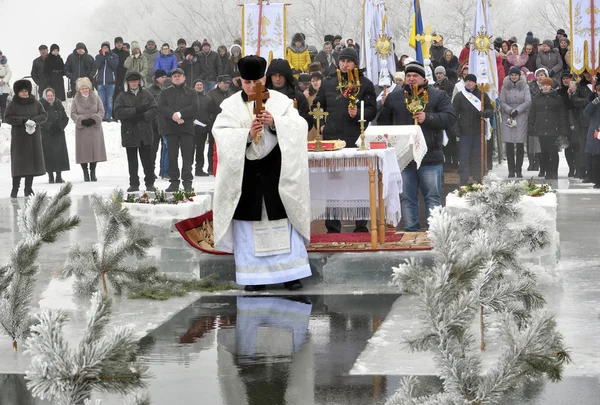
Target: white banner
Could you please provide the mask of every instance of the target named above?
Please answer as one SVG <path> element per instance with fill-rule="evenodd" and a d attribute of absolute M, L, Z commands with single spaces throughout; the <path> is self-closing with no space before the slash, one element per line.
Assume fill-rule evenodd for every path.
<path fill-rule="evenodd" d="M 385 0 L 365 0 L 363 7 L 363 34 L 361 40 L 361 44 L 360 67 L 366 69 L 365 75 L 377 86 L 379 84 L 383 86 L 384 82 L 379 83 L 380 79 L 379 75 L 383 68 L 386 68 L 390 75 L 393 75 L 396 71 L 395 61 L 393 51 L 389 53 L 385 59 L 382 59 L 376 48 L 377 41 L 382 34 L 388 38 L 392 37 L 390 28 L 386 18 Z M 384 83 L 388 88 L 391 83 Z"/>
<path fill-rule="evenodd" d="M 262 18 L 261 15 L 260 5 L 254 4 L 247 4 L 242 7 L 242 39 L 243 55 L 259 55 L 267 59 L 271 50 L 274 58 L 285 58 L 285 52 L 287 44 L 286 31 L 287 26 L 286 21 L 286 6 L 282 3 L 276 4 L 262 4 Z M 259 33 L 260 35 L 260 50 L 259 47 Z"/>
<path fill-rule="evenodd" d="M 594 6 L 595 20 L 595 39 L 592 39 L 591 20 L 592 20 L 591 9 L 591 0 L 571 0 L 571 20 L 570 45 L 572 62 L 571 67 L 573 72 L 580 74 L 586 71 L 591 72 L 598 69 L 599 65 L 599 47 L 598 40 L 600 37 L 600 11 Z M 596 43 L 595 52 L 595 62 L 592 67 L 592 44 Z"/>
<path fill-rule="evenodd" d="M 492 28 L 489 0 L 477 0 L 477 9 L 472 33 L 471 46 L 471 51 L 469 61 L 469 73 L 474 74 L 477 78 L 478 84 L 489 84 L 490 87 L 487 93 L 493 103 L 498 97 L 498 77 L 496 61 L 496 56 L 493 45 L 492 37 L 493 33 Z"/>

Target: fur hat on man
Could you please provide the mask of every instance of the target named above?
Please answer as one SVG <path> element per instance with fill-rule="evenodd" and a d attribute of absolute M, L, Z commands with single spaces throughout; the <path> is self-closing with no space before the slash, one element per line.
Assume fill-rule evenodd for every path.
<path fill-rule="evenodd" d="M 556 35 L 560 35 L 559 34 L 564 36 L 568 36 L 567 35 L 564 29 L 558 29 Z"/>
<path fill-rule="evenodd" d="M 60 49 L 59 45 L 56 44 L 52 44 L 50 48 L 50 52 L 51 52 L 56 49 L 56 50 L 60 51 Z"/>
<path fill-rule="evenodd" d="M 251 55 L 240 59 L 238 63 L 238 68 L 240 72 L 241 78 L 245 80 L 257 80 L 261 79 L 265 76 L 265 72 L 267 67 L 267 61 L 263 58 L 259 56 L 255 55 Z"/>
<path fill-rule="evenodd" d="M 344 60 L 348 60 L 354 62 L 354 63 L 358 68 L 359 64 L 358 55 L 357 51 L 353 48 L 344 48 L 339 54 L 339 61 Z"/>
<path fill-rule="evenodd" d="M 324 42 L 330 42 L 330 43 L 334 41 L 334 36 L 332 35 L 325 35 L 324 38 Z"/>
<path fill-rule="evenodd" d="M 442 66 L 437 66 L 435 69 L 434 74 L 442 73 L 442 74 L 446 75 L 446 69 Z"/>
<path fill-rule="evenodd" d="M 93 87 L 91 82 L 89 78 L 85 77 L 82 77 L 76 80 L 76 91 L 78 91 L 79 92 L 82 87 L 87 87 L 91 90 L 93 90 Z"/>
<path fill-rule="evenodd" d="M 30 96 L 32 92 L 32 85 L 31 81 L 27 80 L 18 80 L 14 82 L 13 87 L 14 94 L 17 95 L 20 91 L 25 90 L 29 91 L 28 92 Z"/>
<path fill-rule="evenodd" d="M 546 77 L 541 81 L 541 85 L 548 85 L 553 87 L 554 86 L 554 82 L 552 78 Z"/>
<path fill-rule="evenodd" d="M 416 73 L 418 74 L 424 78 L 426 78 L 426 74 L 425 69 L 423 64 L 417 61 L 413 61 L 405 65 L 405 74 L 412 73 Z"/>
<path fill-rule="evenodd" d="M 312 62 L 314 63 L 310 63 L 308 67 L 308 72 L 309 74 L 315 72 L 320 72 L 322 67 L 320 63 L 318 62 Z"/>

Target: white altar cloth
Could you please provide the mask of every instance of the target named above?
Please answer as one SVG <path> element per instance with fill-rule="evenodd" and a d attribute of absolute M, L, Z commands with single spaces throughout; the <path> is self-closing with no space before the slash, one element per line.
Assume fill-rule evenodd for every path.
<path fill-rule="evenodd" d="M 389 148 L 394 148 L 399 167 L 401 172 L 413 159 L 416 163 L 418 169 L 424 157 L 428 150 L 421 126 L 409 125 L 377 126 L 371 125 L 365 131 L 365 144 L 368 149 L 370 142 L 387 142 Z M 361 143 L 360 136 L 355 143 L 358 148 Z"/>
<path fill-rule="evenodd" d="M 401 171 L 396 158 L 395 150 L 391 148 L 362 151 L 350 148 L 340 150 L 323 152 L 309 152 L 310 188 L 313 220 L 331 219 L 348 220 L 370 220 L 369 175 L 368 171 L 370 166 L 377 169 L 377 163 L 382 173 L 383 189 L 383 196 L 386 208 L 386 222 L 396 225 L 401 219 L 400 196 L 402 189 L 402 182 Z"/>

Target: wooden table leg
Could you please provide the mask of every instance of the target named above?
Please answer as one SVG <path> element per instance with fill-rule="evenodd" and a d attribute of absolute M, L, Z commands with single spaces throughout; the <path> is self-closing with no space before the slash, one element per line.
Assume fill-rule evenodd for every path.
<path fill-rule="evenodd" d="M 383 245 L 386 241 L 385 224 L 385 202 L 383 196 L 383 178 L 381 169 L 379 167 L 378 174 L 378 193 L 379 215 L 379 230 L 378 228 L 379 236 L 379 243 Z"/>
<path fill-rule="evenodd" d="M 378 238 L 377 235 L 377 208 L 376 197 L 375 168 L 375 163 L 369 169 L 369 176 L 370 198 L 370 211 L 371 233 L 371 244 L 373 250 L 377 249 Z"/>

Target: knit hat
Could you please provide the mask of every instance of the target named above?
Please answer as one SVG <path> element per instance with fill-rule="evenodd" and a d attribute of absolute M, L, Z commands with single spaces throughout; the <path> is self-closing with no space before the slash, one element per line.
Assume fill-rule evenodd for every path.
<path fill-rule="evenodd" d="M 122 37 L 118 36 L 116 38 L 115 36 L 114 43 L 116 44 L 120 42 L 121 43 L 125 42 L 124 41 Z"/>
<path fill-rule="evenodd" d="M 141 49 L 140 45 L 138 41 L 132 41 L 131 44 L 131 50 L 136 49 L 140 49 L 141 51 Z"/>
<path fill-rule="evenodd" d="M 550 77 L 546 77 L 541 81 L 541 85 L 548 85 L 553 86 L 554 84 L 553 79 L 549 78 Z"/>
<path fill-rule="evenodd" d="M 161 69 L 157 69 L 154 73 L 154 79 L 162 77 L 167 76 L 167 72 L 165 70 Z"/>
<path fill-rule="evenodd" d="M 344 48 L 339 54 L 339 61 L 344 60 L 348 60 L 354 62 L 357 67 L 359 66 L 358 54 L 356 50 L 353 48 Z"/>
<path fill-rule="evenodd" d="M 152 39 L 149 39 L 146 44 L 146 45 L 150 45 L 151 44 L 156 46 L 156 42 Z"/>
<path fill-rule="evenodd" d="M 530 30 L 526 35 L 525 44 L 532 44 L 534 40 L 533 34 Z"/>
<path fill-rule="evenodd" d="M 416 73 L 423 77 L 424 78 L 426 78 L 426 74 L 425 69 L 423 64 L 417 61 L 412 61 L 405 66 L 405 74 L 412 73 Z"/>
<path fill-rule="evenodd" d="M 193 82 L 194 88 L 196 84 L 199 83 L 203 83 L 203 80 L 199 78 L 197 80 L 196 78 Z"/>
<path fill-rule="evenodd" d="M 547 39 L 543 41 L 543 44 L 548 46 L 548 47 L 552 49 L 554 46 L 554 44 L 552 40 L 548 39 Z"/>
<path fill-rule="evenodd" d="M 231 77 L 228 75 L 219 75 L 217 78 L 217 82 L 220 82 L 231 83 Z"/>
<path fill-rule="evenodd" d="M 31 81 L 27 80 L 18 80 L 14 82 L 13 87 L 14 94 L 17 95 L 20 91 L 25 90 L 29 91 L 28 92 L 30 96 L 32 92 L 32 85 Z"/>
<path fill-rule="evenodd" d="M 179 40 L 178 38 L 177 45 L 183 44 L 186 44 L 186 40 L 184 38 L 180 38 Z"/>
<path fill-rule="evenodd" d="M 310 81 L 310 76 L 308 74 L 304 73 L 303 73 L 299 75 L 298 80 L 301 84 L 302 83 L 308 84 Z"/>
<path fill-rule="evenodd" d="M 196 52 L 195 51 L 193 47 L 188 47 L 190 48 L 186 48 L 184 52 L 184 56 L 187 57 L 189 55 L 195 55 Z"/>
<path fill-rule="evenodd" d="M 104 41 L 103 43 L 102 41 L 101 48 L 101 49 L 106 46 L 107 47 L 110 49 L 110 42 L 106 41 Z"/>
<path fill-rule="evenodd" d="M 513 74 L 517 74 L 517 75 L 521 76 L 521 70 L 520 68 L 516 66 L 512 66 L 509 70 L 509 75 Z"/>
<path fill-rule="evenodd" d="M 529 81 L 527 82 L 535 80 L 536 77 L 534 73 L 530 72 L 528 72 L 526 76 L 526 80 Z"/>
<path fill-rule="evenodd" d="M 472 74 L 467 74 L 464 80 L 465 81 L 471 81 L 476 83 L 477 82 L 477 78 L 476 75 Z"/>
<path fill-rule="evenodd" d="M 52 44 L 50 48 L 50 52 L 51 52 L 56 49 L 57 50 L 61 51 L 60 50 L 60 47 L 56 44 Z"/>
<path fill-rule="evenodd" d="M 93 88 L 92 84 L 89 78 L 85 77 L 82 77 L 76 80 L 76 91 L 78 91 L 83 87 L 88 87 L 91 91 Z"/>
<path fill-rule="evenodd" d="M 192 46 L 193 47 L 199 46 L 197 47 L 200 48 L 202 47 L 202 43 L 200 41 L 197 40 L 193 41 Z"/>
<path fill-rule="evenodd" d="M 43 44 L 39 46 L 38 49 L 38 50 L 42 51 L 40 50 L 46 50 L 49 48 L 45 45 Z"/>
<path fill-rule="evenodd" d="M 437 66 L 435 69 L 434 73 L 437 75 L 438 73 L 442 73 L 442 74 L 446 75 L 446 69 L 442 66 Z"/>
<path fill-rule="evenodd" d="M 86 47 L 84 43 L 80 42 L 79 41 L 76 45 L 75 49 L 77 50 L 81 49 L 86 50 Z"/>
<path fill-rule="evenodd" d="M 238 68 L 240 72 L 242 79 L 247 80 L 257 80 L 261 79 L 265 76 L 265 72 L 267 67 L 267 61 L 263 58 L 259 56 L 255 55 L 251 55 L 240 59 L 238 63 Z"/>

